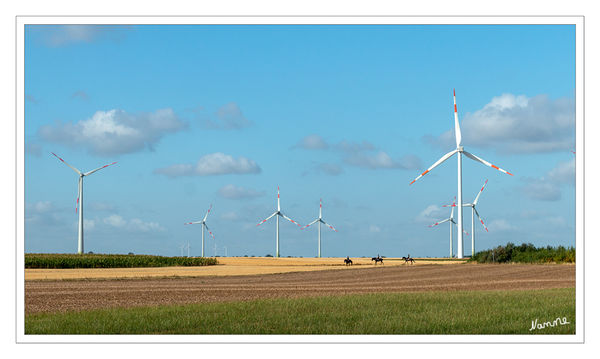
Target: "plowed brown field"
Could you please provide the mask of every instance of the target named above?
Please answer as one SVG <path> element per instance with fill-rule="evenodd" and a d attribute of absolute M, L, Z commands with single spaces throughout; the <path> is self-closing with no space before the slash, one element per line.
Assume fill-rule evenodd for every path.
<path fill-rule="evenodd" d="M 272 274 L 194 277 L 190 278 L 160 278 L 105 280 L 25 280 L 25 314 L 103 308 L 247 300 L 266 298 L 285 298 L 362 293 L 471 290 L 516 290 L 575 287 L 575 265 L 521 265 L 517 264 L 503 265 L 465 264 L 449 265 L 423 264 L 412 266 L 388 266 L 343 268 L 339 269 Z"/>

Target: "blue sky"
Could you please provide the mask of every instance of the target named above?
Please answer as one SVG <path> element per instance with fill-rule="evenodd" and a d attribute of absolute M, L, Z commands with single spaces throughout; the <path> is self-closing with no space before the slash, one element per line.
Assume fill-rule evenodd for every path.
<path fill-rule="evenodd" d="M 473 199 L 485 180 L 489 180 L 477 207 L 490 232 L 476 225 L 476 248 L 483 249 L 507 242 L 575 246 L 575 103 L 575 27 L 566 25 L 444 25 L 357 25 L 351 26 L 233 25 L 137 26 L 27 26 L 25 34 L 25 252 L 75 252 L 77 248 L 77 175 L 49 153 L 54 152 L 84 172 L 114 161 L 119 162 L 84 179 L 85 250 L 100 253 L 136 253 L 179 255 L 181 245 L 190 241 L 192 255 L 200 254 L 200 227 L 182 225 L 202 218 L 211 203 L 214 207 L 207 221 L 217 240 L 206 240 L 206 253 L 225 255 L 264 255 L 275 251 L 275 221 L 255 225 L 275 211 L 277 185 L 281 188 L 282 212 L 304 225 L 317 218 L 319 198 L 323 199 L 323 217 L 338 229 L 338 233 L 323 228 L 322 256 L 403 256 L 448 256 L 448 227 L 431 228 L 427 225 L 448 217 L 449 211 L 441 207 L 456 195 L 456 158 L 452 158 L 409 187 L 409 183 L 440 157 L 454 148 L 452 91 L 455 87 L 465 149 L 515 174 L 511 177 L 463 157 L 463 191 L 465 202 Z M 281 256 L 316 256 L 317 228 L 301 230 L 289 222 L 280 222 Z M 470 232 L 470 210 L 464 209 L 465 225 Z M 465 255 L 470 255 L 470 237 L 465 237 Z"/>

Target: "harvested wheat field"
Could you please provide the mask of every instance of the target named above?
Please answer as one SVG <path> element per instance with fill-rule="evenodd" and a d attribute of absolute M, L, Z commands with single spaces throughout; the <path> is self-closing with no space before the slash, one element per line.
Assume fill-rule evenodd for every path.
<path fill-rule="evenodd" d="M 267 274 L 323 270 L 330 269 L 346 269 L 342 258 L 277 258 L 255 257 L 218 257 L 218 265 L 193 267 L 164 267 L 142 268 L 94 268 L 72 269 L 25 269 L 25 280 L 39 280 L 121 278 L 170 277 L 222 276 Z M 463 263 L 465 260 L 454 260 L 430 258 L 416 258 L 414 265 L 433 264 L 450 264 Z M 351 258 L 354 266 L 375 266 L 370 258 Z M 409 265 L 404 260 L 396 258 L 385 258 L 383 266 Z"/>
<path fill-rule="evenodd" d="M 268 298 L 285 298 L 366 293 L 479 290 L 518 290 L 575 287 L 575 265 L 510 264 L 506 265 L 481 264 L 441 265 L 435 264 L 407 265 L 357 266 L 351 268 L 341 267 L 334 270 L 296 271 L 289 273 L 251 275 L 218 275 L 189 278 L 156 278 L 113 280 L 55 280 L 25 281 L 25 314 L 104 308 L 230 301 L 241 301 Z"/>

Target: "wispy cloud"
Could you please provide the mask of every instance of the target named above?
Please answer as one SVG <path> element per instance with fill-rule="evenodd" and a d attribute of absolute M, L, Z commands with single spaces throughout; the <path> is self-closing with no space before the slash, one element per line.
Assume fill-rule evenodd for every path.
<path fill-rule="evenodd" d="M 214 116 L 208 117 L 202 115 L 204 108 L 200 106 L 190 110 L 196 113 L 199 118 L 200 122 L 206 129 L 225 130 L 239 130 L 251 126 L 252 122 L 247 119 L 243 114 L 239 106 L 235 102 L 231 102 L 219 107 Z"/>
<path fill-rule="evenodd" d="M 419 213 L 415 219 L 416 222 L 427 224 L 430 224 L 437 221 L 442 220 L 450 216 L 450 211 L 438 205 L 433 204 L 428 206 L 423 210 Z"/>
<path fill-rule="evenodd" d="M 501 219 L 494 219 L 496 220 L 492 220 L 489 224 L 488 227 L 490 231 L 512 231 L 516 229 L 516 227 L 510 224 L 507 220 Z"/>
<path fill-rule="evenodd" d="M 25 153 L 38 157 L 41 157 L 42 150 L 42 146 L 36 143 L 32 143 L 30 142 L 26 144 L 25 145 Z"/>
<path fill-rule="evenodd" d="M 464 144 L 485 148 L 492 148 L 499 152 L 506 153 L 539 153 L 560 151 L 573 149 L 575 141 L 575 104 L 573 99 L 567 98 L 551 99 L 545 95 L 529 97 L 523 95 L 504 94 L 494 98 L 482 108 L 472 113 L 466 113 L 461 122 L 461 130 Z M 424 141 L 448 149 L 455 145 L 453 124 L 449 120 L 448 125 L 451 129 L 437 137 L 431 136 L 425 136 Z"/>
<path fill-rule="evenodd" d="M 78 90 L 71 95 L 71 98 L 76 99 L 80 99 L 86 101 L 90 98 L 89 97 L 88 95 L 85 91 L 81 90 Z"/>
<path fill-rule="evenodd" d="M 414 155 L 406 155 L 399 158 L 393 158 L 387 153 L 377 149 L 377 147 L 368 141 L 354 142 L 343 140 L 336 144 L 330 145 L 320 136 L 316 134 L 312 134 L 303 138 L 295 145 L 291 148 L 298 148 L 310 150 L 332 150 L 340 154 L 343 162 L 349 165 L 373 170 L 380 169 L 419 169 L 421 165 L 420 159 Z M 332 175 L 339 175 L 342 171 L 341 166 L 328 164 L 320 164 L 316 171 Z"/>
<path fill-rule="evenodd" d="M 558 163 L 556 167 L 547 172 L 544 176 L 537 178 L 522 178 L 525 183 L 521 188 L 521 191 L 528 197 L 535 200 L 546 201 L 557 201 L 561 199 L 561 185 L 575 185 L 575 159 L 572 160 Z"/>
<path fill-rule="evenodd" d="M 128 220 L 125 219 L 119 215 L 113 214 L 103 219 L 103 223 L 109 226 L 118 228 L 133 232 L 161 232 L 167 230 L 156 222 L 146 222 L 138 218 L 135 218 Z"/>
<path fill-rule="evenodd" d="M 165 175 L 169 177 L 192 176 L 206 176 L 215 175 L 238 174 L 256 174 L 261 172 L 261 169 L 255 161 L 242 156 L 235 158 L 226 154 L 219 152 L 202 156 L 196 164 L 176 164 L 168 167 L 156 169 L 153 173 Z"/>
<path fill-rule="evenodd" d="M 131 26 L 113 25 L 28 25 L 31 35 L 43 45 L 51 47 L 58 47 L 81 43 L 90 43 L 102 39 L 109 39 L 115 41 L 119 41 L 123 39 L 130 30 Z"/>
<path fill-rule="evenodd" d="M 232 184 L 229 184 L 224 186 L 218 190 L 218 194 L 222 197 L 228 199 L 250 199 L 260 197 L 265 195 L 265 193 L 257 191 L 252 189 L 241 187 L 236 186 Z"/>
<path fill-rule="evenodd" d="M 320 136 L 316 134 L 311 134 L 301 139 L 297 144 L 292 147 L 297 148 L 311 150 L 321 150 L 328 149 L 329 146 L 324 139 Z"/>
<path fill-rule="evenodd" d="M 53 125 L 41 126 L 38 131 L 39 137 L 47 141 L 75 147 L 87 148 L 92 154 L 103 156 L 116 155 L 140 151 L 146 148 L 152 149 L 164 135 L 180 131 L 185 128 L 186 124 L 179 120 L 172 109 L 162 109 L 149 113 L 130 114 L 122 110 L 113 109 L 109 111 L 97 111 L 91 118 L 73 123 L 57 123 Z"/>

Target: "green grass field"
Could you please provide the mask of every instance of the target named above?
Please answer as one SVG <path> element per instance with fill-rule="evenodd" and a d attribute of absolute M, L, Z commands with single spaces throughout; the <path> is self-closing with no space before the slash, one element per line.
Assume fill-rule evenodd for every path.
<path fill-rule="evenodd" d="M 57 314 L 36 314 L 25 317 L 25 334 L 575 334 L 575 288 L 560 289 L 520 291 L 425 292 L 354 295 L 290 299 L 259 300 L 244 302 L 216 303 L 98 310 Z M 570 324 L 529 331 L 533 319 L 539 322 L 554 321 L 557 317 L 566 317 Z"/>

